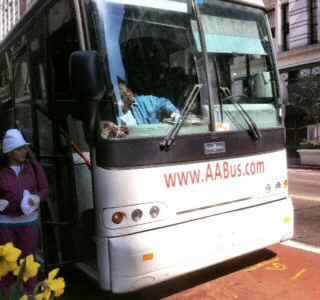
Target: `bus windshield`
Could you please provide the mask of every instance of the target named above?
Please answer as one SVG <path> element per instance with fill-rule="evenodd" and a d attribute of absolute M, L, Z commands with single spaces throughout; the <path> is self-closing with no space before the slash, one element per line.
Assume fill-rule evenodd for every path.
<path fill-rule="evenodd" d="M 209 71 L 216 72 L 217 84 L 212 81 L 212 86 L 218 86 L 219 103 L 214 104 L 216 128 L 220 126 L 224 130 L 246 128 L 245 120 L 239 116 L 239 111 L 233 103 L 237 103 L 251 118 L 259 129 L 280 127 L 278 107 L 279 101 L 276 79 L 275 68 L 272 58 L 272 48 L 265 15 L 261 10 L 221 1 L 207 0 L 200 7 L 205 42 L 209 59 Z M 199 32 L 195 21 L 192 21 L 192 28 L 198 51 L 201 51 Z"/>
<path fill-rule="evenodd" d="M 209 132 L 209 95 L 206 74 L 205 60 L 201 46 L 199 30 L 193 14 L 189 12 L 186 1 L 159 0 L 155 1 L 119 0 L 98 0 L 99 14 L 102 20 L 103 44 L 105 51 L 105 62 L 112 87 L 100 108 L 102 128 L 112 120 L 115 124 L 126 128 L 126 135 L 120 137 L 131 138 L 162 137 L 167 135 L 170 130 L 179 119 L 191 92 L 195 85 L 201 86 L 200 91 L 184 119 L 183 125 L 179 131 L 179 135 L 197 134 Z M 264 13 L 260 10 L 218 1 L 208 1 L 200 7 L 209 64 L 209 72 L 215 72 L 217 81 L 210 83 L 218 96 L 211 105 L 216 129 L 229 131 L 234 130 L 247 130 L 248 125 L 234 105 L 234 101 L 240 103 L 260 129 L 280 126 L 278 116 L 275 78 L 271 61 L 271 51 Z M 103 131 L 102 138 L 116 137 Z"/>

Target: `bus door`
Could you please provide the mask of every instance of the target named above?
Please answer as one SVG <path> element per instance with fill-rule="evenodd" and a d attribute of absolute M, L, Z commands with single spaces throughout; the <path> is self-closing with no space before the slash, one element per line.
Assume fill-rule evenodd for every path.
<path fill-rule="evenodd" d="M 86 144 L 81 122 L 78 119 L 80 107 L 73 99 L 70 88 L 69 79 L 69 58 L 72 52 L 79 50 L 79 42 L 74 10 L 71 1 L 59 0 L 47 10 L 47 22 L 48 34 L 46 38 L 47 59 L 48 93 L 48 112 L 52 122 L 53 151 L 55 159 L 56 194 L 61 232 L 60 236 L 64 262 L 82 261 L 88 258 L 95 257 L 96 250 L 92 238 L 94 230 L 94 217 L 92 200 L 91 173 L 81 156 L 86 158 L 87 164 L 90 159 L 88 145 Z"/>
<path fill-rule="evenodd" d="M 59 264 L 63 259 L 62 254 L 61 231 L 58 225 L 62 222 L 59 212 L 59 191 L 57 178 L 56 163 L 60 156 L 56 154 L 53 140 L 54 124 L 50 112 L 50 92 L 48 78 L 48 68 L 45 43 L 46 31 L 45 33 L 46 23 L 44 15 L 40 15 L 35 21 L 28 32 L 28 42 L 30 81 L 30 87 L 32 94 L 32 128 L 33 150 L 41 164 L 45 169 L 48 178 L 49 188 L 49 198 L 47 203 L 42 206 L 41 213 L 42 229 L 43 233 L 42 248 L 45 261 L 47 267 L 52 264 Z"/>

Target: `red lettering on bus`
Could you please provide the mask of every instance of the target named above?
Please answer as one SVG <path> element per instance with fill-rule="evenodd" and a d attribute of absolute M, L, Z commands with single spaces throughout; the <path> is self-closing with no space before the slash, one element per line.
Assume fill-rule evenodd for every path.
<path fill-rule="evenodd" d="M 226 180 L 229 176 L 229 166 L 228 162 L 224 162 L 223 165 L 224 180 L 225 178 Z"/>
<path fill-rule="evenodd" d="M 206 182 L 210 179 L 212 182 L 214 179 L 214 178 L 211 165 L 209 162 L 207 165 L 207 167 L 205 180 Z"/>
<path fill-rule="evenodd" d="M 222 175 L 219 163 L 216 164 L 215 173 L 215 178 L 216 180 L 219 176 L 221 180 L 223 178 Z"/>
<path fill-rule="evenodd" d="M 237 164 L 232 164 L 228 161 L 224 161 L 223 163 L 218 162 L 215 164 L 209 162 L 206 166 L 205 173 L 202 174 L 202 171 L 199 169 L 176 172 L 172 173 L 164 174 L 164 180 L 166 188 L 173 188 L 180 187 L 197 184 L 205 183 L 209 183 L 219 179 L 228 180 L 226 179 L 230 178 L 249 176 L 253 176 L 265 173 L 265 166 L 263 161 L 249 162 L 243 165 L 239 163 Z"/>

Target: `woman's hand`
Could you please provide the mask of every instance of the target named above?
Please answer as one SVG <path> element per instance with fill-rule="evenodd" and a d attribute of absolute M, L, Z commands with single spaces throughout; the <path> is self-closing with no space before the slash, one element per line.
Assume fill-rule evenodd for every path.
<path fill-rule="evenodd" d="M 101 134 L 102 137 L 107 139 L 108 138 L 120 138 L 124 137 L 128 135 L 129 131 L 127 127 L 120 127 L 118 126 L 114 123 L 110 121 L 107 121 L 104 125 L 104 127 Z"/>

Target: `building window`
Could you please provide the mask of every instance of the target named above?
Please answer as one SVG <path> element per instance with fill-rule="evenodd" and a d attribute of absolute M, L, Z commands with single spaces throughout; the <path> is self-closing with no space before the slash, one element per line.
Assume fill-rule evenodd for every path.
<path fill-rule="evenodd" d="M 309 0 L 309 4 L 310 20 L 310 44 L 318 43 L 317 42 L 317 0 Z"/>
<path fill-rule="evenodd" d="M 281 50 L 285 51 L 289 49 L 289 4 L 287 3 L 283 4 L 282 5 L 282 41 L 283 49 Z"/>
<path fill-rule="evenodd" d="M 273 8 L 271 11 L 270 9 L 267 13 L 271 29 L 272 37 L 275 38 L 275 11 Z"/>

